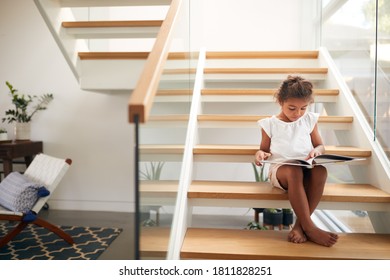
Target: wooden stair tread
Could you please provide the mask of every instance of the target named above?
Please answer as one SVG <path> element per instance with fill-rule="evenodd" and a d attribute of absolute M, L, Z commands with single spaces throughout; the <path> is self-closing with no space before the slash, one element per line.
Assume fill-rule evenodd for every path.
<path fill-rule="evenodd" d="M 129 0 L 112 0 L 108 1 L 96 0 L 61 0 L 61 6 L 64 7 L 102 7 L 125 6 L 142 6 L 169 5 L 171 2 L 171 0 L 145 0 L 141 1 Z"/>
<path fill-rule="evenodd" d="M 218 89 L 202 89 L 202 95 L 271 95 L 273 96 L 277 90 L 276 88 L 260 89 L 228 89 L 220 88 Z M 313 91 L 314 95 L 326 95 L 335 96 L 339 95 L 339 90 L 337 89 L 314 89 Z"/>
<path fill-rule="evenodd" d="M 248 95 L 253 95 L 255 96 L 260 95 L 273 96 L 277 89 L 271 89 L 273 88 L 265 89 L 224 89 L 202 89 L 202 95 Z M 157 96 L 169 96 L 192 95 L 192 90 L 188 89 L 166 89 L 157 91 Z M 339 95 L 339 89 L 314 89 L 313 92 L 315 96 L 335 96 Z"/>
<path fill-rule="evenodd" d="M 110 59 L 114 60 L 119 59 L 147 59 L 150 53 L 151 52 L 79 52 L 78 55 L 81 60 L 99 60 Z M 178 60 L 187 59 L 187 53 L 181 52 L 171 52 L 168 56 L 169 61 L 170 60 Z"/>
<path fill-rule="evenodd" d="M 271 116 L 246 115 L 238 115 L 216 114 L 203 114 L 198 116 L 198 121 L 202 122 L 203 121 L 210 121 L 233 122 L 252 122 L 256 123 L 258 120 L 266 118 Z M 188 115 L 180 114 L 173 115 L 153 115 L 149 117 L 149 121 L 188 121 L 189 117 Z M 319 116 L 319 123 L 352 123 L 354 118 L 350 116 Z"/>
<path fill-rule="evenodd" d="M 295 244 L 287 241 L 287 237 L 288 231 L 257 230 L 224 229 L 188 228 L 181 251 L 181 258 L 184 259 L 361 259 L 365 260 L 370 259 L 390 259 L 390 234 L 385 234 L 343 233 L 339 234 L 339 241 L 334 246 L 330 248 L 318 245 L 309 241 L 302 244 Z"/>
<path fill-rule="evenodd" d="M 317 51 L 229 51 L 222 52 L 212 51 L 207 51 L 206 54 L 206 59 L 255 59 L 259 58 L 266 59 L 270 58 L 287 59 L 317 59 L 319 52 Z"/>
<path fill-rule="evenodd" d="M 135 20 L 125 21 L 121 20 L 123 21 L 72 21 L 62 22 L 62 27 L 67 28 L 111 28 L 132 27 L 161 27 L 163 21 L 161 20 Z"/>
<path fill-rule="evenodd" d="M 155 144 L 149 145 L 140 145 L 140 153 L 143 154 L 157 154 L 161 153 L 174 154 L 182 154 L 184 151 L 184 146 L 182 145 L 177 145 L 173 144 L 173 145 Z"/>
<path fill-rule="evenodd" d="M 260 147 L 257 145 L 217 145 L 196 145 L 194 148 L 194 154 L 213 155 L 254 155 L 259 148 Z M 349 147 L 343 146 L 339 147 L 335 146 L 325 146 L 326 153 L 330 154 L 334 154 L 350 156 L 355 157 L 371 157 L 371 152 L 370 150 L 353 147 Z"/>
<path fill-rule="evenodd" d="M 81 60 L 106 60 L 131 59 L 147 59 L 149 55 L 149 52 L 79 52 L 78 55 Z"/>
<path fill-rule="evenodd" d="M 164 89 L 166 90 L 161 89 L 157 91 L 156 95 L 159 96 L 179 96 L 183 95 L 188 96 L 192 96 L 192 90 L 190 89 Z"/>
<path fill-rule="evenodd" d="M 213 145 L 196 145 L 194 148 L 194 154 L 197 155 L 254 155 L 259 148 L 259 145 L 227 145 L 223 144 L 219 145 L 215 144 Z M 181 154 L 184 150 L 184 146 L 179 144 L 168 145 L 160 144 L 140 145 L 141 154 L 157 154 L 161 153 L 176 154 Z M 339 147 L 335 146 L 325 146 L 326 153 L 333 154 L 343 155 L 355 157 L 371 157 L 371 152 L 370 150 L 353 147 L 349 147 L 343 146 Z"/>
<path fill-rule="evenodd" d="M 169 238 L 171 229 L 162 227 L 142 227 L 140 231 L 140 253 L 142 258 L 165 258 L 168 250 Z"/>
<path fill-rule="evenodd" d="M 287 74 L 291 73 L 308 74 L 327 74 L 328 70 L 327 68 L 323 68 L 317 67 L 319 68 L 205 68 L 204 71 L 205 74 Z"/>
<path fill-rule="evenodd" d="M 140 192 L 142 196 L 146 196 L 151 195 L 159 197 L 175 197 L 177 194 L 178 189 L 179 181 L 166 180 L 156 181 L 151 181 L 145 180 L 140 182 Z"/>
<path fill-rule="evenodd" d="M 239 199 L 262 200 L 288 200 L 287 193 L 277 188 L 272 187 L 270 183 L 266 182 L 235 182 L 231 181 L 227 182 L 223 181 L 193 181 L 189 189 L 188 198 L 217 199 Z M 382 190 L 367 184 L 345 184 L 327 183 L 321 201 L 342 202 L 353 202 L 376 203 L 390 203 L 390 195 Z"/>

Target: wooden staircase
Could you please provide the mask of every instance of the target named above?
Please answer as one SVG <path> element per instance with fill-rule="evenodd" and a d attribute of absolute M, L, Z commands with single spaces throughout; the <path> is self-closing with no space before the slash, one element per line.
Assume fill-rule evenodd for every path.
<path fill-rule="evenodd" d="M 201 92 L 202 110 L 197 116 L 197 130 L 217 129 L 220 134 L 222 129 L 235 130 L 239 136 L 243 128 L 260 133 L 256 125 L 257 120 L 278 112 L 277 107 L 272 107 L 274 93 L 278 84 L 289 73 L 312 77 L 315 85 L 315 102 L 324 108 L 324 113 L 332 113 L 321 115 L 319 122 L 321 133 L 328 131 L 336 134 L 336 142 L 326 146 L 325 152 L 367 158 L 359 164 L 348 166 L 352 174 L 360 173 L 352 183 L 328 183 L 318 209 L 343 210 L 390 211 L 390 194 L 367 177 L 368 167 L 375 162 L 373 151 L 367 145 L 359 146 L 353 141 L 346 143 L 340 135 L 356 135 L 357 125 L 355 115 L 346 107 L 342 110 L 329 110 L 344 99 L 340 95 L 340 89 L 328 81 L 329 69 L 320 62 L 319 52 L 218 52 L 208 53 L 204 73 L 205 85 Z M 340 240 L 333 248 L 327 248 L 308 242 L 304 244 L 294 244 L 287 242 L 287 231 L 257 231 L 232 228 L 193 227 L 189 226 L 183 239 L 180 255 L 181 259 L 390 259 L 390 234 L 356 233 L 340 233 Z M 254 207 L 265 208 L 272 207 L 291 208 L 286 193 L 272 187 L 266 182 L 203 180 L 193 177 L 188 189 L 187 196 L 190 214 L 192 208 L 209 207 L 249 208 Z M 253 144 L 224 143 L 223 136 L 217 137 L 216 143 L 204 143 L 201 132 L 199 139 L 193 147 L 193 164 L 251 163 L 260 143 L 255 140 Z M 157 143 L 141 146 L 141 161 L 180 161 L 186 148 L 180 144 L 171 145 Z M 152 115 L 146 127 L 185 127 L 190 117 L 186 114 L 175 114 L 169 113 L 165 115 Z M 158 184 L 150 183 L 140 193 L 151 201 L 167 196 L 172 197 L 177 190 L 175 183 L 162 181 Z M 156 101 L 162 104 L 169 102 L 179 103 L 188 102 L 189 90 L 165 89 L 158 92 Z M 265 67 L 232 67 L 234 59 L 255 60 Z M 264 109 L 264 113 L 246 113 L 253 103 Z M 153 248 L 146 241 L 141 249 L 144 255 L 153 252 Z M 216 67 L 215 60 L 228 60 L 225 67 Z M 224 106 L 234 108 L 234 113 L 224 112 Z M 282 67 L 268 67 L 275 64 Z M 157 194 L 153 196 L 153 188 Z M 291 68 L 291 64 L 298 65 Z M 222 168 L 216 165 L 215 169 Z M 301 61 L 305 67 L 300 66 Z M 217 107 L 217 112 L 212 111 Z"/>
<path fill-rule="evenodd" d="M 301 74 L 315 84 L 315 100 L 323 114 L 319 122 L 321 133 L 335 133 L 326 147 L 326 152 L 366 158 L 364 163 L 352 166 L 348 169 L 354 180 L 353 184 L 327 183 L 319 209 L 383 211 L 390 212 L 390 177 L 381 160 L 364 130 L 361 116 L 332 68 L 328 65 L 326 55 L 318 51 L 273 51 L 217 52 L 206 52 L 206 64 L 203 70 L 203 80 L 201 92 L 201 111 L 196 113 L 197 141 L 191 148 L 194 164 L 208 163 L 214 166 L 206 171 L 204 177 L 222 170 L 227 180 L 199 180 L 194 174 L 191 184 L 185 188 L 185 208 L 180 208 L 190 216 L 193 207 L 284 207 L 290 207 L 286 194 L 269 186 L 269 184 L 230 179 L 235 173 L 219 167 L 219 163 L 250 164 L 259 145 L 259 131 L 255 121 L 278 112 L 278 107 L 273 100 L 273 96 L 280 82 L 289 74 Z M 127 91 L 135 88 L 146 60 L 150 54 L 150 49 L 122 50 L 90 49 L 92 40 L 153 40 L 164 27 L 165 18 L 113 20 L 109 18 L 84 21 L 75 19 L 72 8 L 119 7 L 169 7 L 172 0 L 34 0 L 72 71 L 83 89 L 102 92 Z M 180 244 L 179 254 L 172 258 L 195 259 L 390 259 L 390 234 L 340 233 L 340 240 L 333 248 L 326 248 L 308 242 L 299 245 L 287 243 L 285 231 L 256 231 L 222 228 L 192 228 L 189 219 L 172 229 L 158 227 L 143 229 L 141 236 L 142 257 L 165 258 L 169 243 L 177 240 L 167 240 L 174 233 Z M 165 134 L 165 128 L 186 130 L 191 115 L 169 111 L 167 115 L 153 114 L 145 129 L 156 129 L 157 135 L 152 137 L 146 132 L 148 142 L 141 146 L 141 161 L 181 162 L 186 151 L 182 141 L 160 141 L 167 138 L 176 138 L 176 134 Z M 182 184 L 174 181 L 142 182 L 141 197 L 145 205 L 174 205 Z M 188 107 L 192 90 L 166 86 L 158 90 L 155 104 L 164 106 L 174 103 L 174 107 L 166 106 L 173 111 L 177 108 Z M 176 81 L 192 84 L 197 69 L 185 66 L 181 63 L 173 63 L 163 73 L 163 80 L 170 86 Z M 169 54 L 169 59 L 180 61 L 189 54 L 182 52 Z M 221 130 L 230 131 L 225 137 Z M 184 227 L 185 236 L 180 235 Z"/>

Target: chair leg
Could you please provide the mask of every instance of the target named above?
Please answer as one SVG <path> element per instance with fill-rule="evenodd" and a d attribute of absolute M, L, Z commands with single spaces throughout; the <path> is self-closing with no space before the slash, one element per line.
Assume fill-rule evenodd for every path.
<path fill-rule="evenodd" d="M 34 221 L 32 223 L 45 228 L 52 232 L 56 234 L 63 239 L 68 243 L 72 245 L 74 242 L 73 238 L 58 227 L 38 217 L 36 217 L 38 218 Z"/>
<path fill-rule="evenodd" d="M 4 246 L 10 241 L 25 228 L 28 224 L 28 223 L 22 221 L 14 228 L 5 235 L 0 241 L 0 248 Z"/>

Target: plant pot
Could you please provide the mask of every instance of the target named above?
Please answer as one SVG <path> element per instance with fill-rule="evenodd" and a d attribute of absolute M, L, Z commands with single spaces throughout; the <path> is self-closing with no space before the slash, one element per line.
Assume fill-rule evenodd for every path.
<path fill-rule="evenodd" d="M 8 140 L 8 134 L 4 132 L 3 132 L 1 133 L 0 134 L 0 141 L 4 141 Z"/>
<path fill-rule="evenodd" d="M 279 226 L 283 224 L 283 214 L 282 209 L 266 208 L 263 212 L 263 223 L 264 225 L 275 226 Z"/>
<path fill-rule="evenodd" d="M 21 123 L 17 122 L 15 125 L 15 140 L 30 140 L 31 126 L 31 124 L 29 123 Z"/>
<path fill-rule="evenodd" d="M 290 209 L 283 209 L 283 226 L 290 227 L 293 223 L 293 211 Z"/>

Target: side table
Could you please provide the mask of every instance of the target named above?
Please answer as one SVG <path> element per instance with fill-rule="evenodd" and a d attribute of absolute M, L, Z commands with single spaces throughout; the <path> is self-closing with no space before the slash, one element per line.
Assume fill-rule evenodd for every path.
<path fill-rule="evenodd" d="M 31 163 L 34 156 L 38 154 L 43 152 L 43 145 L 42 141 L 18 140 L 14 141 L 0 141 L 0 158 L 3 162 L 3 166 L 4 176 L 5 177 L 13 171 L 13 161 L 14 159 L 23 157 L 27 167 Z"/>

